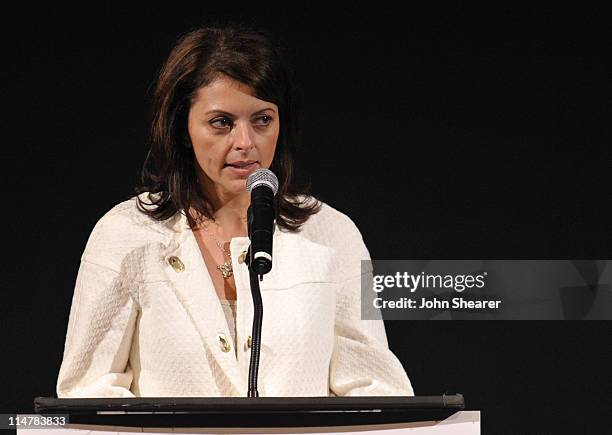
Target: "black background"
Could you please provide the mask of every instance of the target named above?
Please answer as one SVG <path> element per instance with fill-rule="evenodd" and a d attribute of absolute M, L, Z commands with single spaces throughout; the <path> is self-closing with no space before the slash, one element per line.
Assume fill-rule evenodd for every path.
<path fill-rule="evenodd" d="M 384 259 L 610 259 L 610 210 L 610 14 L 604 9 L 517 8 L 467 9 L 460 5 L 398 11 L 384 6 L 335 10 L 314 5 L 291 11 L 270 3 L 258 3 L 246 8 L 237 4 L 209 3 L 198 7 L 70 9 L 20 9 L 6 5 L 2 39 L 2 141 L 4 246 L 2 292 L 2 355 L 0 412 L 31 412 L 33 397 L 54 395 L 75 278 L 81 254 L 93 225 L 110 207 L 129 197 L 145 156 L 151 84 L 178 35 L 199 23 L 239 21 L 270 29 L 288 49 L 300 93 L 303 147 L 298 159 L 298 179 L 313 181 L 314 194 L 351 217 L 360 229 L 373 258 Z M 604 431 L 601 424 L 612 407 L 612 326 L 610 322 L 460 322 L 391 322 L 386 323 L 390 346 L 403 363 L 418 394 L 464 393 L 468 409 L 481 410 L 485 433 Z"/>

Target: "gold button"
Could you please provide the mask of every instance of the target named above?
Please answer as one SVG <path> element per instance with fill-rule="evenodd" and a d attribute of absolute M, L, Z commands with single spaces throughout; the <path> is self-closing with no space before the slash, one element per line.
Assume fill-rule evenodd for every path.
<path fill-rule="evenodd" d="M 217 336 L 221 350 L 224 352 L 228 352 L 232 349 L 231 348 L 230 344 L 227 338 L 224 334 L 219 334 Z"/>
<path fill-rule="evenodd" d="M 175 256 L 171 256 L 168 260 L 169 264 L 173 267 L 175 271 L 180 272 L 184 271 L 185 267 L 183 263 L 179 258 Z"/>
<path fill-rule="evenodd" d="M 239 264 L 241 264 L 245 262 L 247 251 L 245 250 L 239 255 L 238 260 Z"/>
<path fill-rule="evenodd" d="M 252 344 L 252 337 L 250 336 L 249 335 L 246 343 L 248 348 L 251 348 Z"/>

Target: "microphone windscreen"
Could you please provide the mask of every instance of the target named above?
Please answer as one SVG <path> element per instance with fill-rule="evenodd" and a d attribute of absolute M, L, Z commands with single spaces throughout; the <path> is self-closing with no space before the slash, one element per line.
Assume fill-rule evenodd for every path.
<path fill-rule="evenodd" d="M 279 185 L 278 179 L 274 173 L 268 169 L 260 168 L 250 174 L 247 180 L 246 186 L 246 190 L 250 193 L 254 188 L 258 186 L 265 185 L 269 186 L 272 190 L 274 195 L 276 195 Z"/>

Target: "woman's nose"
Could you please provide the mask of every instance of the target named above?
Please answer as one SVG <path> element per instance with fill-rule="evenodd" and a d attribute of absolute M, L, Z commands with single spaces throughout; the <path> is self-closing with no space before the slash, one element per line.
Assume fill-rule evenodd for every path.
<path fill-rule="evenodd" d="M 238 149 L 248 149 L 254 146 L 253 138 L 251 129 L 249 123 L 237 123 L 234 130 L 234 147 Z"/>

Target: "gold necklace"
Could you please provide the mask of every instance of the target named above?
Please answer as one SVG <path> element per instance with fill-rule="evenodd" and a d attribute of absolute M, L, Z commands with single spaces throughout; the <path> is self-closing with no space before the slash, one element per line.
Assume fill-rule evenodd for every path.
<path fill-rule="evenodd" d="M 227 279 L 233 276 L 233 269 L 231 261 L 231 253 L 225 250 L 223 246 L 215 236 L 210 232 L 208 230 L 206 226 L 202 225 L 201 228 L 213 238 L 216 244 L 223 254 L 228 255 L 228 260 L 220 265 L 215 266 L 221 273 L 224 279 Z"/>

